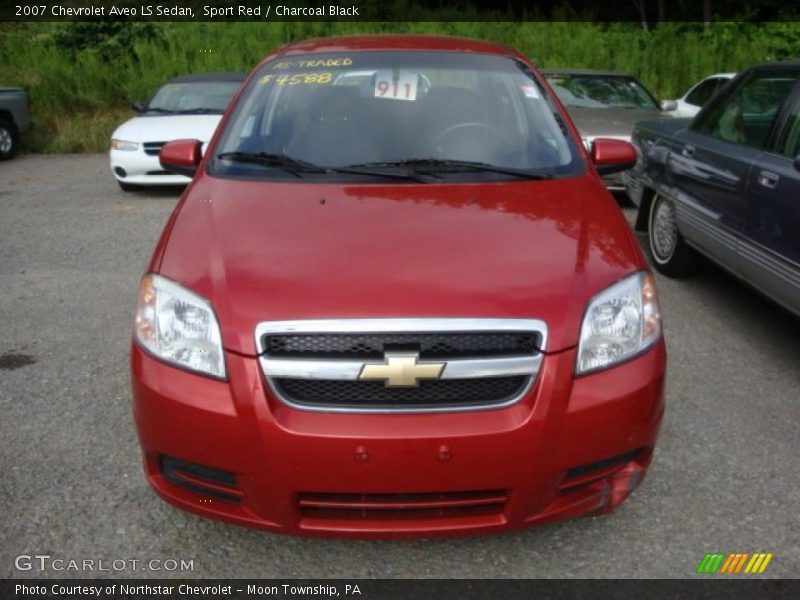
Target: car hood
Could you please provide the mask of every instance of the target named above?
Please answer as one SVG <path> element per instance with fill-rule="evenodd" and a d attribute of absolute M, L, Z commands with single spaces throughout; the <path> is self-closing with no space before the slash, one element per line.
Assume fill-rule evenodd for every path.
<path fill-rule="evenodd" d="M 147 142 L 161 142 L 182 139 L 196 139 L 206 142 L 210 140 L 222 116 L 218 114 L 211 115 L 169 115 L 141 116 L 131 119 L 118 127 L 112 134 L 112 138 L 142 143 Z"/>
<path fill-rule="evenodd" d="M 589 175 L 565 180 L 479 184 L 336 185 L 308 183 L 272 183 L 218 179 L 204 175 L 195 181 L 176 210 L 150 267 L 211 300 L 221 325 L 224 347 L 245 354 L 255 354 L 254 329 L 261 321 L 333 318 L 462 317 L 533 318 L 545 320 L 549 327 L 548 353 L 575 346 L 587 299 L 615 281 L 645 266 L 644 258 L 619 208 L 597 178 Z"/>
<path fill-rule="evenodd" d="M 572 107 L 568 111 L 582 137 L 598 138 L 599 137 L 629 140 L 636 123 L 643 120 L 666 119 L 672 118 L 661 110 L 643 110 L 620 108 L 607 108 L 595 109 Z"/>

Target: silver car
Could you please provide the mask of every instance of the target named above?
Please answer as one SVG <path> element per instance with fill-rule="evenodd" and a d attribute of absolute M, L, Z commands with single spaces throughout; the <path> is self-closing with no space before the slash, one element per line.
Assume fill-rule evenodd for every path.
<path fill-rule="evenodd" d="M 544 69 L 542 72 L 568 111 L 588 150 L 594 138 L 609 138 L 630 141 L 635 124 L 640 121 L 672 117 L 671 113 L 676 107 L 675 101 L 658 102 L 650 92 L 632 75 L 612 71 L 565 69 Z M 615 174 L 604 178 L 608 189 L 624 190 L 622 174 Z"/>

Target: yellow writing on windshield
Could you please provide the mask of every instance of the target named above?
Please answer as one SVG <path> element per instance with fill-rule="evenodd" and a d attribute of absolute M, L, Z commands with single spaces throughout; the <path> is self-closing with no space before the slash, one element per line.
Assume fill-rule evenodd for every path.
<path fill-rule="evenodd" d="M 333 74 L 329 72 L 305 72 L 303 73 L 277 75 L 271 74 L 264 75 L 259 81 L 262 85 L 273 83 L 280 86 L 292 86 L 304 84 L 328 84 L 332 82 L 333 78 Z"/>

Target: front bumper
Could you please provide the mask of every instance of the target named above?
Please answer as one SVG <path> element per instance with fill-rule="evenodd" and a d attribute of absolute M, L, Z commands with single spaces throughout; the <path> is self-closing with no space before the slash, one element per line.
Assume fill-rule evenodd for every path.
<path fill-rule="evenodd" d="M 111 172 L 118 181 L 126 184 L 146 186 L 169 185 L 187 185 L 192 179 L 165 171 L 160 164 L 158 155 L 147 155 L 141 146 L 137 151 L 124 151 L 111 149 L 109 153 Z"/>
<path fill-rule="evenodd" d="M 622 172 L 621 177 L 622 183 L 627 194 L 630 199 L 636 207 L 640 207 L 644 190 L 643 185 L 638 175 L 632 170 Z"/>
<path fill-rule="evenodd" d="M 256 358 L 226 353 L 229 381 L 222 382 L 177 369 L 152 358 L 134 343 L 131 358 L 135 418 L 148 480 L 159 495 L 176 506 L 201 515 L 281 533 L 369 537 L 423 536 L 499 532 L 570 517 L 610 512 L 639 484 L 650 462 L 664 408 L 665 347 L 662 340 L 642 356 L 606 371 L 574 379 L 575 349 L 547 355 L 532 390 L 516 405 L 496 410 L 439 414 L 340 414 L 308 412 L 291 408 L 274 397 L 265 383 Z M 230 480 L 221 484 L 187 473 L 178 480 L 164 467 L 167 456 L 229 474 Z"/>
<path fill-rule="evenodd" d="M 624 179 L 623 181 L 624 172 L 622 173 L 615 173 L 608 175 L 603 176 L 602 179 L 603 183 L 608 190 L 613 191 L 625 191 Z"/>

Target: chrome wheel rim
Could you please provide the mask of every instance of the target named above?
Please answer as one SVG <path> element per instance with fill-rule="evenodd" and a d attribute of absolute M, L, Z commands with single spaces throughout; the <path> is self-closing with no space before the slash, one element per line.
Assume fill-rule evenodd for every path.
<path fill-rule="evenodd" d="M 651 229 L 650 234 L 651 246 L 655 258 L 660 262 L 665 262 L 670 259 L 675 250 L 678 235 L 676 215 L 674 204 L 670 201 L 662 198 L 658 198 L 655 203 L 651 220 Z"/>
<path fill-rule="evenodd" d="M 12 140 L 11 135 L 9 130 L 5 128 L 0 128 L 0 152 L 7 153 L 11 151 L 12 147 Z"/>

